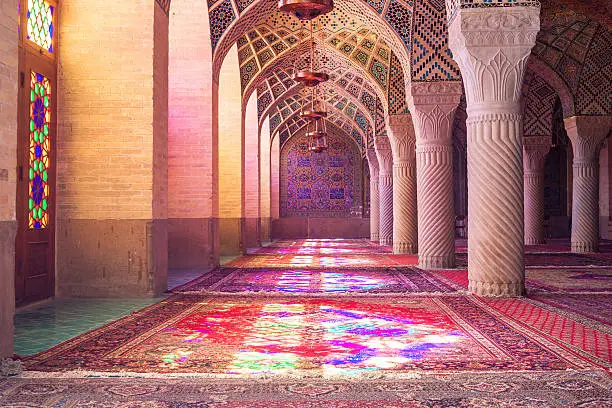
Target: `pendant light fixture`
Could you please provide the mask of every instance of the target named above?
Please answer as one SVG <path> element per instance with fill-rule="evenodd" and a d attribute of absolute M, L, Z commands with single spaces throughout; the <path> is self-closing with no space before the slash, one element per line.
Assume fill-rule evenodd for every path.
<path fill-rule="evenodd" d="M 301 20 L 311 20 L 319 16 L 330 12 L 334 7 L 333 0 L 280 0 L 278 7 L 281 11 L 295 16 Z"/>
<path fill-rule="evenodd" d="M 293 75 L 293 79 L 297 82 L 302 84 L 308 87 L 313 87 L 325 82 L 329 79 L 329 74 L 315 70 L 314 65 L 315 56 L 314 49 L 313 24 L 312 20 L 309 21 L 310 41 L 310 67 L 307 69 L 303 69 L 298 71 Z"/>

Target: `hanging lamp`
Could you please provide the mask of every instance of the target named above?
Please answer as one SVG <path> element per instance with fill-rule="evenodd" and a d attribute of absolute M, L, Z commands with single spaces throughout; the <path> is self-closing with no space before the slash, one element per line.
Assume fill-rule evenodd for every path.
<path fill-rule="evenodd" d="M 316 87 L 312 87 L 312 99 L 309 103 L 302 105 L 300 113 L 300 117 L 310 122 L 315 121 L 327 117 L 327 112 L 325 106 L 323 102 L 317 98 L 315 91 Z"/>
<path fill-rule="evenodd" d="M 293 76 L 293 80 L 304 85 L 308 87 L 313 87 L 318 85 L 329 80 L 329 75 L 326 73 L 314 70 L 314 57 L 315 59 L 314 48 L 313 25 L 312 20 L 309 21 L 310 41 L 310 67 L 307 69 L 303 69 L 296 72 Z"/>
<path fill-rule="evenodd" d="M 301 20 L 310 20 L 324 14 L 328 13 L 333 10 L 334 6 L 333 0 L 280 0 L 278 6 L 281 11 L 295 16 Z"/>

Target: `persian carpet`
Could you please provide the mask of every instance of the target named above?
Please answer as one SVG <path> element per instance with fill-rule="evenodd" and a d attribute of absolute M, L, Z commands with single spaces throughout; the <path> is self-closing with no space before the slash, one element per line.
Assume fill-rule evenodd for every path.
<path fill-rule="evenodd" d="M 570 313 L 581 316 L 612 326 L 612 294 L 589 294 L 581 293 L 579 294 L 538 294 L 530 296 L 530 299 L 535 300 L 544 304 L 555 307 L 561 313 Z M 578 317 L 574 320 L 580 320 Z"/>
<path fill-rule="evenodd" d="M 576 293 L 612 293 L 612 269 L 602 269 L 604 268 L 590 269 L 577 268 L 564 268 L 548 269 L 532 268 L 526 269 L 526 286 L 528 293 L 533 294 L 543 292 Z M 430 271 L 435 275 L 453 282 L 464 288 L 468 288 L 468 271 L 464 269 L 458 269 L 456 270 L 444 270 Z"/>
<path fill-rule="evenodd" d="M 258 269 L 226 268 L 220 268 L 202 276 L 174 290 L 174 292 L 207 292 L 240 293 L 250 295 L 254 292 L 304 295 L 302 294 L 325 294 L 334 295 L 356 293 L 371 293 L 375 294 L 396 293 L 417 293 L 434 292 L 443 293 L 456 292 L 463 289 L 460 285 L 433 273 L 414 268 L 366 268 L 344 269 L 337 268 L 323 269 L 284 269 L 262 268 Z"/>
<path fill-rule="evenodd" d="M 562 269 L 547 269 L 531 268 L 526 271 L 526 282 L 527 286 L 532 292 L 536 291 L 557 292 L 604 292 L 612 293 L 612 269 L 584 269 L 580 268 Z"/>
<path fill-rule="evenodd" d="M 283 255 L 287 254 L 292 255 L 355 255 L 362 254 L 385 253 L 392 253 L 392 249 L 385 246 L 371 246 L 338 247 L 306 246 L 274 247 L 266 247 L 251 249 L 247 253 L 251 255 L 259 255 L 274 254 Z"/>
<path fill-rule="evenodd" d="M 556 407 L 584 407 L 601 408 L 612 406 L 612 382 L 606 373 L 599 371 L 578 372 L 466 373 L 450 375 L 429 375 L 410 380 L 330 381 L 303 380 L 255 381 L 181 378 L 177 379 L 143 378 L 22 378 L 0 379 L 0 405 L 5 407 L 56 408 L 80 407 L 129 408 L 226 408 L 234 407 L 265 408 L 310 408 L 453 407 L 471 408 L 490 407 Z"/>
<path fill-rule="evenodd" d="M 368 267 L 387 267 L 407 265 L 416 265 L 419 258 L 415 255 L 370 254 L 350 255 L 281 255 L 273 255 L 249 255 L 243 256 L 224 265 L 229 267 L 252 268 L 270 267 L 279 268 L 294 268 L 298 267 L 319 268 L 326 268 L 343 267 L 347 268 Z"/>
<path fill-rule="evenodd" d="M 277 240 L 267 245 L 263 248 L 277 248 L 300 247 L 329 248 L 357 248 L 370 247 L 374 248 L 379 247 L 378 243 L 370 241 L 366 239 L 295 239 L 291 240 Z"/>
<path fill-rule="evenodd" d="M 583 267 L 612 267 L 612 259 L 607 258 L 601 254 L 591 254 L 559 253 L 531 253 L 525 253 L 525 267 L 548 267 L 552 268 L 567 267 L 574 267 L 578 266 Z M 467 253 L 456 253 L 456 260 L 457 268 L 466 268 L 468 259 Z"/>
<path fill-rule="evenodd" d="M 512 319 L 518 324 L 552 340 L 561 347 L 578 353 L 584 358 L 603 367 L 612 368 L 612 331 L 610 325 L 584 319 L 577 319 L 563 310 L 547 307 L 541 303 L 519 298 L 509 298 L 507 299 L 485 299 L 486 303 Z"/>
<path fill-rule="evenodd" d="M 186 295 L 176 295 L 171 298 L 26 359 L 27 370 L 64 372 L 77 371 L 106 372 L 199 373 L 212 376 L 249 377 L 256 375 L 336 378 L 364 375 L 393 376 L 412 375 L 416 372 L 448 372 L 584 370 L 604 366 L 601 361 L 590 359 L 574 347 L 567 347 L 526 326 L 475 297 L 450 295 L 436 296 L 325 298 L 273 298 L 236 296 L 210 297 Z"/>

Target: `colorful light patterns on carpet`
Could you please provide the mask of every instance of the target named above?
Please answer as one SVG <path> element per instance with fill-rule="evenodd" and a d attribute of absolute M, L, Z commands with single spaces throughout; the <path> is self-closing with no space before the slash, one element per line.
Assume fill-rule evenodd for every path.
<path fill-rule="evenodd" d="M 30 370 L 65 371 L 75 370 L 180 373 L 190 372 L 245 377 L 256 374 L 328 376 L 349 376 L 375 372 L 381 373 L 408 374 L 416 371 L 561 370 L 595 367 L 572 352 L 525 328 L 518 327 L 480 301 L 462 296 L 425 296 L 341 299 L 333 298 L 273 298 L 230 296 L 218 298 L 184 295 L 177 295 L 170 299 L 30 358 L 25 362 Z"/>
<path fill-rule="evenodd" d="M 27 39 L 38 45 L 47 51 L 53 53 L 54 23 L 53 21 L 55 8 L 44 0 L 28 0 L 27 19 Z"/>
<path fill-rule="evenodd" d="M 224 268 L 214 270 L 174 290 L 174 292 L 198 292 L 204 294 L 208 292 L 242 293 L 250 295 L 254 292 L 267 294 L 342 294 L 347 295 L 351 293 L 395 294 L 402 293 L 449 293 L 464 289 L 460 285 L 429 272 L 407 267 L 408 268 L 365 268 L 343 269 L 342 268 L 313 270 L 305 269 L 285 269 L 263 268 L 254 269 Z"/>
<path fill-rule="evenodd" d="M 49 154 L 50 150 L 51 98 L 51 85 L 49 79 L 38 73 L 31 71 L 30 112 L 29 129 L 30 133 L 29 142 L 29 182 L 28 217 L 30 229 L 43 229 L 47 227 L 49 222 L 49 175 L 50 159 Z"/>

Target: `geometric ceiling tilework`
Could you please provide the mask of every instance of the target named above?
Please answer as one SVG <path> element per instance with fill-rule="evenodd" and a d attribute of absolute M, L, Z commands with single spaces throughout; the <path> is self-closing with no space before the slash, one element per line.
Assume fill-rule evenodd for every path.
<path fill-rule="evenodd" d="M 213 43 L 213 79 L 216 79 L 225 55 L 236 42 L 241 48 L 249 37 L 245 34 L 254 29 L 259 30 L 260 24 L 268 24 L 274 18 L 275 27 L 270 31 L 272 35 L 267 38 L 267 48 L 273 48 L 267 51 L 260 47 L 255 52 L 258 62 L 266 62 L 291 48 L 300 38 L 295 35 L 297 31 L 306 32 L 303 23 L 292 17 L 279 12 L 277 8 L 279 2 L 272 0 L 209 0 L 208 5 L 211 24 L 211 36 Z M 327 38 L 331 33 L 346 29 L 358 32 L 362 29 L 367 29 L 374 34 L 373 38 L 386 41 L 389 48 L 397 53 L 403 65 L 410 66 L 410 55 L 409 57 L 412 0 L 336 0 L 334 11 L 315 19 L 315 32 L 319 21 L 324 28 L 323 38 Z M 391 54 L 386 50 L 378 50 L 375 46 L 374 51 L 378 63 L 369 61 L 364 68 L 372 73 L 384 85 L 385 73 L 381 66 Z M 226 3 L 231 2 L 234 11 L 229 22 L 225 21 L 221 25 L 213 11 Z M 368 40 L 355 46 L 352 60 L 363 65 L 368 56 L 363 51 L 372 45 Z M 294 20 L 288 23 L 288 31 L 278 35 L 276 28 L 280 29 L 287 19 Z M 346 44 L 343 49 L 348 52 L 352 45 Z M 258 46 L 265 46 L 260 41 Z M 226 6 L 226 11 L 231 11 Z M 280 37 L 280 42 L 276 37 Z"/>
<path fill-rule="evenodd" d="M 610 52 L 611 34 L 610 30 L 599 23 L 573 10 L 558 5 L 554 8 L 550 6 L 545 8 L 540 30 L 532 54 L 551 68 L 561 77 L 572 96 L 575 108 L 575 114 L 600 115 L 610 114 L 610 91 Z M 565 110 L 567 105 L 565 101 L 563 105 Z"/>
<path fill-rule="evenodd" d="M 594 38 L 589 49 L 580 75 L 578 88 L 575 99 L 576 111 L 583 115 L 612 115 L 612 32 L 600 25 L 599 29 Z"/>
<path fill-rule="evenodd" d="M 315 38 L 315 68 L 326 70 L 333 69 L 336 64 L 340 63 L 346 66 L 348 61 L 364 72 L 369 73 L 372 78 L 384 91 L 387 87 L 390 55 L 390 48 L 383 39 L 368 28 L 358 19 L 349 16 L 337 8 L 313 21 L 313 30 Z M 268 67 L 274 70 L 291 66 L 295 69 L 310 66 L 308 25 L 285 13 L 276 10 L 263 21 L 252 27 L 238 39 L 240 65 L 257 63 L 260 74 L 266 76 Z M 243 77 L 243 93 L 246 98 L 249 82 L 244 79 L 253 80 L 255 76 Z M 345 59 L 335 58 L 333 52 Z"/>
<path fill-rule="evenodd" d="M 398 34 L 405 45 L 406 49 L 410 50 L 411 46 L 412 13 L 412 1 L 410 1 L 409 6 L 398 0 L 391 0 L 384 18 Z"/>
<path fill-rule="evenodd" d="M 550 136 L 552 133 L 552 119 L 553 109 L 555 102 L 558 98 L 556 91 L 540 76 L 533 72 L 528 70 L 525 74 L 523 85 L 523 133 L 525 137 L 534 136 Z"/>
<path fill-rule="evenodd" d="M 366 118 L 373 125 L 376 112 L 376 102 L 379 98 L 374 91 L 363 77 L 347 69 L 340 67 L 330 72 L 330 80 L 320 86 L 326 102 L 335 104 L 341 98 L 347 101 L 347 107 L 349 100 Z M 293 96 L 299 92 L 306 92 L 290 78 L 291 69 L 281 70 L 272 72 L 265 82 L 258 86 L 258 110 L 260 114 L 259 120 L 261 125 L 265 116 L 273 116 L 268 110 L 277 105 L 284 105 L 286 97 Z M 268 99 L 273 98 L 271 103 Z"/>
<path fill-rule="evenodd" d="M 390 72 L 390 78 L 388 96 L 389 114 L 400 114 L 409 113 L 405 90 L 405 85 L 403 69 L 399 60 L 393 52 L 391 59 Z"/>
<path fill-rule="evenodd" d="M 429 81 L 460 80 L 459 70 L 448 47 L 446 13 L 443 2 L 442 3 L 431 0 L 418 0 L 414 1 L 412 43 L 411 77 L 413 81 Z"/>
<path fill-rule="evenodd" d="M 211 41 L 213 52 L 221 37 L 226 30 L 236 18 L 232 4 L 230 0 L 225 0 L 213 8 L 209 10 L 209 16 L 211 35 Z"/>
<path fill-rule="evenodd" d="M 372 124 L 371 119 L 362 109 L 352 102 L 346 97 L 342 97 L 336 94 L 333 88 L 329 88 L 323 96 L 328 112 L 327 122 L 331 122 L 344 129 L 348 135 L 358 135 L 355 142 L 363 147 L 363 140 L 367 139 L 368 132 L 372 133 Z M 303 88 L 295 93 L 285 97 L 274 105 L 267 113 L 270 117 L 270 126 L 272 134 L 276 130 L 287 138 L 294 134 L 296 128 L 301 128 L 303 124 L 299 119 L 300 110 L 303 105 L 312 102 L 312 94 Z"/>
<path fill-rule="evenodd" d="M 340 129 L 342 135 L 343 133 L 360 147 L 360 151 L 363 148 L 360 131 L 353 126 L 347 124 L 347 122 L 338 114 L 330 112 L 326 123 L 330 131 L 336 131 L 337 134 Z M 279 137 L 280 147 L 282 148 L 288 140 L 305 130 L 307 122 L 300 118 L 299 115 L 295 115 L 278 127 L 277 132 L 271 131 L 272 136 L 278 132 Z"/>

